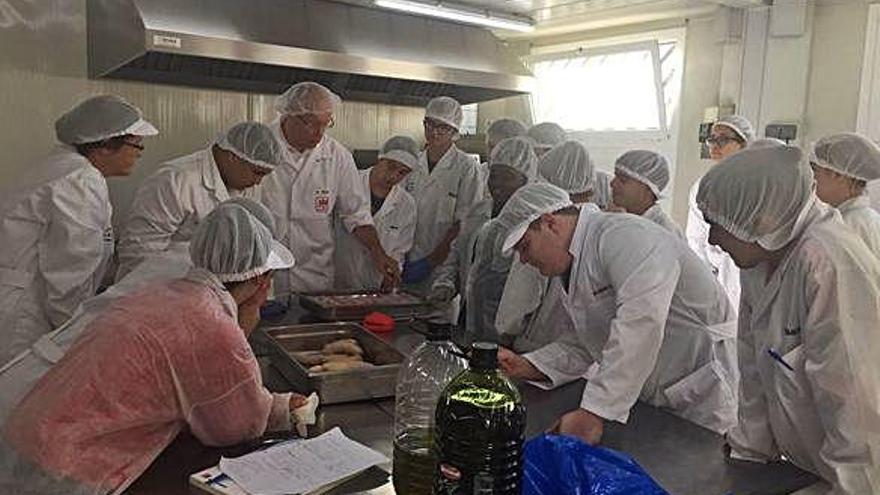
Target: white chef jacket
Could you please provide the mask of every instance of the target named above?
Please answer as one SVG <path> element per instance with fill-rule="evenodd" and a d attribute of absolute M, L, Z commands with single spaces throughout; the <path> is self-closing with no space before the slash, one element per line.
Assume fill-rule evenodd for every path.
<path fill-rule="evenodd" d="M 685 237 L 683 232 L 676 222 L 663 210 L 659 204 L 656 203 L 643 213 L 643 217 L 654 222 L 673 233 L 684 241 Z"/>
<path fill-rule="evenodd" d="M 863 195 L 842 203 L 838 207 L 844 222 L 858 235 L 876 257 L 880 258 L 880 214 L 871 207 L 870 200 L 867 196 Z"/>
<path fill-rule="evenodd" d="M 688 244 L 698 257 L 708 263 L 712 271 L 727 293 L 734 307 L 738 309 L 740 293 L 740 281 L 739 270 L 729 255 L 718 247 L 710 245 L 708 241 L 709 233 L 709 227 L 696 203 L 696 197 L 699 186 L 699 180 L 692 185 L 689 194 L 689 205 L 688 218 L 685 232 Z"/>
<path fill-rule="evenodd" d="M 484 186 L 477 162 L 471 157 L 453 145 L 441 158 L 429 174 L 426 151 L 420 154 L 418 168 L 410 173 L 406 180 L 405 189 L 415 198 L 417 209 L 416 229 L 413 246 L 407 258 L 412 261 L 423 259 L 433 251 L 456 221 L 464 221 L 471 207 L 483 198 Z M 410 289 L 423 294 L 427 294 L 436 275 L 432 274 L 425 282 L 411 285 Z"/>
<path fill-rule="evenodd" d="M 818 202 L 809 212 L 788 252 L 768 279 L 765 264 L 743 271 L 743 295 L 739 318 L 739 360 L 742 377 L 738 426 L 732 429 L 728 438 L 734 457 L 755 460 L 771 460 L 782 454 L 797 466 L 817 474 L 834 486 L 833 494 L 859 494 L 880 493 L 880 321 L 880 263 L 850 229 L 844 226 L 839 215 L 833 208 Z M 771 356 L 770 349 L 780 356 L 783 363 Z"/>
<path fill-rule="evenodd" d="M 333 289 L 335 268 L 333 263 L 335 244 L 333 219 L 337 216 L 350 233 L 358 227 L 374 225 L 370 211 L 369 195 L 365 194 L 351 152 L 327 134 L 315 148 L 301 153 L 289 145 L 282 132 L 278 118 L 269 125 L 283 149 L 284 163 L 263 180 L 261 193 L 263 202 L 275 216 L 277 237 L 292 253 L 297 263 L 292 269 L 275 271 L 274 288 L 276 298 L 283 299 L 294 293 L 328 291 Z"/>
<path fill-rule="evenodd" d="M 120 266 L 116 278 L 121 279 L 146 257 L 155 255 L 170 249 L 187 253 L 189 243 L 199 224 L 217 205 L 233 196 L 244 196 L 259 201 L 259 187 L 249 188 L 241 192 L 227 189 L 223 181 L 213 155 L 211 147 L 169 161 L 142 183 L 135 196 L 118 248 Z"/>
<path fill-rule="evenodd" d="M 398 262 L 401 268 L 406 254 L 412 246 L 416 219 L 416 209 L 415 200 L 399 184 L 391 189 L 378 212 L 372 216 L 380 243 L 387 254 Z M 335 285 L 338 290 L 350 290 L 379 289 L 384 277 L 376 268 L 366 247 L 337 220 L 336 225 L 337 245 L 335 253 L 335 264 L 336 270 Z M 371 195 L 369 181 L 372 168 L 359 171 L 364 192 L 368 197 Z"/>
<path fill-rule="evenodd" d="M 589 374 L 580 407 L 608 420 L 625 422 L 635 401 L 640 398 L 650 404 L 670 409 L 673 413 L 716 432 L 724 432 L 735 422 L 737 374 L 735 352 L 735 315 L 726 294 L 703 263 L 676 237 L 652 222 L 638 216 L 599 212 L 593 205 L 582 207 L 569 251 L 573 257 L 568 285 L 559 276 L 550 281 L 561 286 L 562 301 L 572 319 L 580 346 L 560 341 L 525 355 L 555 386 L 585 376 L 593 360 L 598 364 Z M 592 359 L 578 359 L 585 351 Z M 576 373 L 572 363 L 581 363 Z"/>
<path fill-rule="evenodd" d="M 27 348 L 43 335 L 64 323 L 80 303 L 96 293 L 113 254 L 114 236 L 111 222 L 112 210 L 105 178 L 88 160 L 69 146 L 59 144 L 46 159 L 33 168 L 5 194 L 0 207 L 0 289 L 0 327 L 4 333 L 3 344 L 0 348 L 0 363 L 4 363 Z"/>

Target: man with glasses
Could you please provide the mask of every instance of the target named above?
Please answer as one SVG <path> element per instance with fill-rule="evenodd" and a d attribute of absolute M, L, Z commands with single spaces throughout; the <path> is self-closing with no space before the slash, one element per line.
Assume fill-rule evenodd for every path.
<path fill-rule="evenodd" d="M 112 210 L 105 177 L 129 175 L 143 150 L 143 137 L 158 134 L 156 128 L 144 119 L 139 109 L 117 96 L 104 95 L 86 99 L 55 121 L 56 137 L 61 144 L 46 158 L 13 183 L 0 197 L 0 280 L 0 328 L 4 333 L 0 350 L 0 365 L 35 343 L 41 336 L 64 323 L 81 302 L 96 294 L 113 253 L 115 239 L 111 223 Z"/>
<path fill-rule="evenodd" d="M 417 206 L 417 220 L 413 247 L 408 256 L 403 278 L 410 290 L 425 295 L 429 293 L 435 277 L 435 269 L 441 265 L 449 254 L 451 244 L 457 235 L 460 223 L 473 205 L 483 197 L 483 184 L 480 179 L 478 163 L 454 145 L 463 119 L 461 105 L 453 98 L 442 96 L 430 100 L 426 107 L 424 120 L 425 150 L 420 154 L 418 166 L 407 178 L 406 189 L 415 198 Z M 448 317 L 453 320 L 458 317 L 451 308 Z M 450 307 L 458 307 L 453 303 Z"/>
<path fill-rule="evenodd" d="M 284 162 L 266 180 L 261 188 L 262 200 L 274 215 L 280 239 L 293 253 L 298 263 L 293 268 L 277 272 L 275 276 L 275 296 L 281 300 L 295 293 L 333 290 L 335 269 L 333 261 L 335 248 L 334 218 L 338 218 L 366 249 L 376 270 L 383 276 L 382 288 L 389 289 L 399 283 L 400 269 L 397 262 L 385 252 L 380 243 L 371 214 L 369 196 L 364 190 L 351 153 L 341 144 L 324 132 L 334 124 L 333 115 L 342 100 L 327 88 L 313 81 L 293 85 L 277 98 L 275 106 L 278 117 L 269 125 L 281 147 Z"/>
<path fill-rule="evenodd" d="M 689 193 L 689 210 L 685 233 L 689 245 L 699 257 L 708 263 L 718 280 L 725 289 L 735 308 L 739 307 L 740 290 L 739 270 L 728 255 L 718 247 L 708 244 L 709 228 L 696 204 L 696 197 L 700 182 L 698 179 L 693 185 Z M 719 118 L 712 126 L 707 142 L 711 158 L 715 163 L 747 147 L 756 137 L 751 123 L 743 117 L 736 114 Z"/>
<path fill-rule="evenodd" d="M 243 196 L 258 200 L 260 182 L 282 162 L 281 149 L 271 130 L 266 125 L 255 122 L 241 122 L 221 133 L 208 147 L 166 163 L 140 186 L 131 207 L 126 225 L 121 237 L 118 251 L 120 264 L 115 279 L 120 280 L 148 256 L 155 256 L 172 251 L 188 257 L 188 244 L 198 224 L 218 205 L 231 197 Z"/>

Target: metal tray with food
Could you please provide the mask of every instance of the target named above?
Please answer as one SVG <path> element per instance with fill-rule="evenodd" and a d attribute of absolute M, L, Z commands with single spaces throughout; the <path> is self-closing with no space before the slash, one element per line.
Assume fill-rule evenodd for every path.
<path fill-rule="evenodd" d="M 317 391 L 323 404 L 349 402 L 394 396 L 397 372 L 405 356 L 354 322 L 339 322 L 273 327 L 264 328 L 270 344 L 270 358 L 273 366 L 300 392 Z"/>
<path fill-rule="evenodd" d="M 360 320 L 370 313 L 376 311 L 384 313 L 397 320 L 401 320 L 425 315 L 431 312 L 432 306 L 424 298 L 405 291 L 397 291 L 388 293 L 360 291 L 361 292 L 332 292 L 299 294 L 300 306 L 324 321 Z"/>

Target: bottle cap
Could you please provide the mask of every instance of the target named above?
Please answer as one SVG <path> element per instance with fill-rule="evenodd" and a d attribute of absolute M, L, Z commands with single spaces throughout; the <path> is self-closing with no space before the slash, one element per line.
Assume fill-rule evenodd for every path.
<path fill-rule="evenodd" d="M 450 340 L 452 335 L 452 324 L 446 322 L 426 320 L 424 325 L 426 338 L 430 341 L 441 341 Z"/>
<path fill-rule="evenodd" d="M 469 361 L 470 367 L 474 369 L 491 370 L 497 368 L 497 360 L 498 348 L 497 344 L 488 342 L 477 342 L 472 345 L 471 353 Z"/>

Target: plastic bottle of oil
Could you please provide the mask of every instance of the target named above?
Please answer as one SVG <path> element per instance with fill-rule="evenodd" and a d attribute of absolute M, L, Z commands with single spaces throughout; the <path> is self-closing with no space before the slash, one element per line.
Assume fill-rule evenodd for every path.
<path fill-rule="evenodd" d="M 446 385 L 467 367 L 465 361 L 451 341 L 452 327 L 448 324 L 428 323 L 426 331 L 427 340 L 416 349 L 403 364 L 397 378 L 392 481 L 398 495 L 431 495 L 436 462 L 432 450 L 435 409 L 438 398 Z"/>
<path fill-rule="evenodd" d="M 434 494 L 519 494 L 522 474 L 522 453 L 526 416 L 519 391 L 497 368 L 497 345 L 483 342 L 473 345 L 468 369 L 452 380 L 441 395 L 437 404 L 434 437 L 434 449 L 438 465 L 435 473 Z"/>

